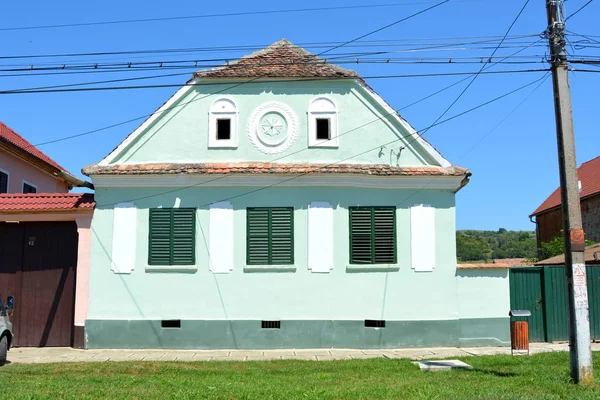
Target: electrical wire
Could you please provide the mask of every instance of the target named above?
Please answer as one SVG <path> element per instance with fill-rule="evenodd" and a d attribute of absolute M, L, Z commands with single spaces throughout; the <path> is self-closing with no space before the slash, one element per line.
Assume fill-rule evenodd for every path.
<path fill-rule="evenodd" d="M 269 10 L 242 12 L 210 14 L 186 16 L 165 17 L 136 19 L 108 21 L 45 25 L 18 27 L 14 27 L 0 28 L 0 31 L 20 31 L 25 30 L 48 29 L 93 26 L 138 23 L 165 21 L 184 20 L 243 16 L 265 15 L 274 14 L 294 13 L 323 11 L 336 11 L 352 9 L 368 9 L 388 7 L 409 6 L 413 5 L 432 4 L 432 2 L 406 2 L 404 3 L 371 4 L 348 6 L 292 9 L 276 10 Z M 457 2 L 461 0 L 451 0 Z"/>
<path fill-rule="evenodd" d="M 436 8 L 444 4 L 449 2 L 451 0 L 444 0 L 432 6 L 419 11 L 408 16 L 400 19 L 394 22 L 379 28 L 368 33 L 348 41 L 329 49 L 322 52 L 318 53 L 318 56 L 328 53 L 339 48 L 347 45 L 374 34 L 389 28 L 426 12 Z"/>
<path fill-rule="evenodd" d="M 566 18 L 564 21 L 565 22 L 569 20 L 569 19 L 577 14 L 585 8 L 590 4 L 591 4 L 593 0 L 589 0 L 582 6 L 574 12 L 567 17 Z"/>
<path fill-rule="evenodd" d="M 485 63 L 478 73 L 474 75 L 471 81 L 467 85 L 455 99 L 434 122 L 431 126 L 435 126 L 435 122 L 439 121 L 462 97 L 471 86 L 478 77 L 483 71 L 485 67 Z M 491 56 L 494 56 L 510 32 L 511 30 L 518 20 L 528 4 L 530 0 L 526 0 L 524 4 L 517 15 L 513 20 L 503 37 L 501 41 L 491 54 Z"/>
<path fill-rule="evenodd" d="M 124 86 L 95 87 L 77 88 L 51 89 L 45 89 L 37 90 L 33 89 L 0 91 L 0 95 L 28 94 L 53 93 L 88 92 L 122 90 L 157 89 L 158 88 L 180 88 L 186 86 L 190 87 L 223 85 L 223 82 L 201 82 L 193 83 L 190 82 L 182 84 L 163 84 Z M 389 79 L 412 78 L 435 77 L 469 75 L 475 74 L 476 72 L 452 72 L 454 73 L 434 73 L 414 74 L 392 75 L 366 76 L 360 77 L 363 79 Z M 341 78 L 326 79 L 328 78 L 309 78 L 295 79 L 259 81 L 260 78 L 256 78 L 250 81 L 244 81 L 239 84 L 265 83 L 290 82 L 327 81 L 338 80 Z M 478 72 L 480 74 L 496 74 L 519 73 L 546 72 L 549 69 L 525 69 L 523 70 L 504 70 L 498 71 Z"/>
<path fill-rule="evenodd" d="M 155 55 L 160 54 L 208 52 L 213 53 L 236 52 L 242 52 L 261 50 L 271 44 L 256 44 L 254 45 L 224 46 L 160 49 L 133 50 L 123 51 L 110 51 L 98 52 L 76 53 L 36 54 L 30 55 L 26 54 L 8 55 L 0 56 L 0 60 L 5 59 L 51 58 L 66 57 L 66 58 L 75 57 L 108 56 L 117 55 L 135 55 L 146 54 Z M 349 45 L 343 46 L 348 48 L 357 47 L 365 48 L 370 47 L 407 46 L 411 46 L 424 45 L 411 43 L 411 41 L 442 41 L 442 43 L 430 43 L 430 45 L 464 45 L 488 43 L 492 43 L 501 39 L 501 36 L 467 36 L 445 37 L 415 38 L 386 39 L 370 40 L 358 40 Z M 304 42 L 296 43 L 297 46 L 307 49 L 312 48 L 328 48 L 344 42 L 326 41 L 328 42 Z M 517 40 L 539 36 L 539 34 L 531 34 L 515 35 L 507 37 L 506 41 Z M 445 43 L 450 40 L 464 40 L 457 43 Z M 466 39 L 486 39 L 465 42 Z"/>

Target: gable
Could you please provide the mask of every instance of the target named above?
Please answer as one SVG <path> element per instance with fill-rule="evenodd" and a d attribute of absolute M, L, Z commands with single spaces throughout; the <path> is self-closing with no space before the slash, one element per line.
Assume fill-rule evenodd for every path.
<path fill-rule="evenodd" d="M 418 166 L 429 165 L 447 167 L 451 166 L 429 144 L 416 135 L 407 122 L 397 116 L 390 107 L 369 88 L 356 79 L 290 81 L 280 80 L 267 82 L 263 81 L 236 86 L 230 82 L 200 80 L 196 77 L 197 86 L 183 88 L 100 164 L 178 163 L 242 162 L 251 161 L 292 163 L 307 162 L 338 162 Z M 295 138 L 284 150 L 266 153 L 255 144 L 251 134 L 253 114 L 256 110 L 275 103 L 290 111 L 293 116 L 286 118 L 290 124 L 294 124 Z M 330 100 L 337 109 L 339 144 L 336 148 L 309 147 L 309 109 L 314 101 L 322 98 Z M 238 143 L 236 148 L 209 148 L 210 112 L 212 105 L 221 100 L 232 101 L 236 106 Z"/>

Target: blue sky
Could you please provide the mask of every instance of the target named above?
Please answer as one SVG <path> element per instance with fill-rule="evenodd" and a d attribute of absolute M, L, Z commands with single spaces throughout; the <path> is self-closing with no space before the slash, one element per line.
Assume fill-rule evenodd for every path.
<path fill-rule="evenodd" d="M 78 53 L 252 45 L 267 45 L 284 37 L 295 43 L 347 41 L 434 4 L 431 0 L 373 0 L 370 4 L 405 4 L 384 7 L 195 19 L 43 29 L 5 30 L 18 27 L 300 8 L 368 5 L 367 0 L 283 2 L 279 1 L 169 2 L 151 0 L 87 2 L 75 1 L 36 2 L 9 2 L 2 5 L 3 24 L 0 28 L 0 56 Z M 534 93 L 531 86 L 492 104 L 429 130 L 424 137 L 454 164 L 469 168 L 473 174 L 471 181 L 457 196 L 457 229 L 534 229 L 527 216 L 559 185 L 551 80 L 547 79 Z M 0 119 L 35 144 L 96 129 L 152 113 L 174 92 L 176 87 L 139 90 L 0 95 Z M 483 40 L 465 36 L 503 36 L 525 1 L 513 0 L 499 3 L 488 0 L 453 0 L 433 10 L 370 36 L 366 40 L 402 40 L 402 49 L 422 47 L 422 43 L 440 43 L 442 38 L 455 45 L 434 51 L 394 52 L 389 57 L 453 58 L 469 56 L 484 57 L 494 52 L 495 43 L 468 48 L 455 43 Z M 577 72 L 570 74 L 573 102 L 578 164 L 600 155 L 597 143 L 597 93 L 600 82 L 600 74 Z M 39 146 L 42 150 L 72 172 L 79 173 L 83 166 L 99 161 L 140 123 L 135 122 L 70 140 Z M 372 79 L 367 82 L 396 109 L 400 108 L 464 78 L 460 75 L 416 78 Z M 480 75 L 445 118 L 466 110 L 542 77 L 543 72 Z M 28 65 L 121 62 L 184 60 L 196 58 L 236 58 L 251 51 L 178 54 L 176 55 L 136 55 L 0 60 L 3 69 Z M 1 76 L 16 73 L 0 72 L 2 90 L 162 74 L 154 71 L 32 76 Z M 366 55 L 356 64 L 342 66 L 353 69 L 363 76 L 445 73 L 478 71 L 481 64 L 376 64 L 360 62 L 373 56 Z M 466 86 L 467 81 L 400 112 L 415 128 L 421 129 L 432 123 Z M 511 31 L 510 36 L 539 34 L 547 27 L 544 1 L 531 1 Z M 600 3 L 593 3 L 566 23 L 568 30 L 585 35 L 600 35 L 593 18 L 600 12 Z M 507 42 L 495 55 L 508 55 L 539 39 L 534 36 Z M 600 55 L 598 48 L 582 47 L 581 37 L 571 36 L 573 57 Z M 492 70 L 542 69 L 547 66 L 541 62 L 535 64 L 506 64 L 494 66 Z M 192 69 L 180 71 L 190 74 L 135 83 L 184 83 L 192 73 Z M 532 46 L 519 54 L 544 57 L 548 48 Z M 585 0 L 568 0 L 565 9 L 567 16 L 584 4 Z M 331 54 L 374 50 L 366 46 L 336 49 Z M 526 101 L 507 117 L 527 96 Z M 316 53 L 324 49 L 308 49 Z"/>

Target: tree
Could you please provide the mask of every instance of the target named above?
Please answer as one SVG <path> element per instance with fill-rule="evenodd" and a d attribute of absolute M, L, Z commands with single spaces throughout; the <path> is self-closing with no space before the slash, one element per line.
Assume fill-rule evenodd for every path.
<path fill-rule="evenodd" d="M 540 255 L 542 259 L 549 258 L 565 253 L 564 237 L 560 236 L 553 239 L 549 242 L 541 242 L 541 249 Z M 585 246 L 588 246 L 594 244 L 594 242 L 590 240 L 585 240 Z"/>
<path fill-rule="evenodd" d="M 491 255 L 492 251 L 489 246 L 489 245 L 484 239 L 466 234 L 457 233 L 457 255 L 460 261 L 466 261 L 487 260 Z"/>

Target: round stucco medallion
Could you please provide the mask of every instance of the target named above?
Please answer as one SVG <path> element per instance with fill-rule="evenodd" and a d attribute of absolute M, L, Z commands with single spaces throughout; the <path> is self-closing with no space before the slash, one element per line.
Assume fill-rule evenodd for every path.
<path fill-rule="evenodd" d="M 288 106 L 282 103 L 276 102 L 269 102 L 263 104 L 254 110 L 248 122 L 248 136 L 253 145 L 260 151 L 266 154 L 273 154 L 280 153 L 290 148 L 296 138 L 298 131 L 298 118 L 292 109 Z"/>

